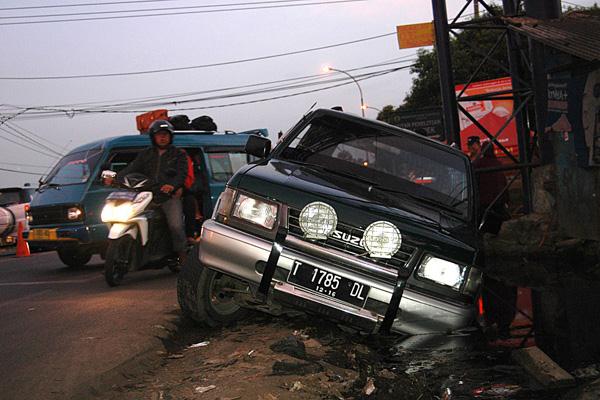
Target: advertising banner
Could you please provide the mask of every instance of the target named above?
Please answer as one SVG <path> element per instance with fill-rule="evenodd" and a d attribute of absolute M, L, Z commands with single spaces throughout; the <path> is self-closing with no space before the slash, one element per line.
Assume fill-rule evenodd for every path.
<path fill-rule="evenodd" d="M 514 105 L 513 100 L 501 99 L 499 100 L 476 100 L 460 103 L 489 133 L 495 136 L 500 129 L 512 115 Z M 510 77 L 489 80 L 471 83 L 462 95 L 462 97 L 481 95 L 502 91 L 511 90 L 512 86 Z M 467 139 L 471 136 L 476 136 L 480 137 L 482 143 L 489 141 L 489 139 L 468 117 L 459 111 L 461 147 L 465 152 L 467 148 Z M 508 125 L 497 138 L 498 142 L 508 149 L 513 156 L 518 157 L 518 142 L 515 119 L 513 118 Z M 495 153 L 499 157 L 506 157 L 506 154 L 496 146 L 494 146 Z M 457 97 L 465 85 L 457 85 L 455 88 Z"/>

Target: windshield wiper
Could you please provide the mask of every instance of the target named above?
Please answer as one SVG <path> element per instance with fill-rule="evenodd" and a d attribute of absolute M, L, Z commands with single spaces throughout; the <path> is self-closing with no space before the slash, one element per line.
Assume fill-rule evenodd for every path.
<path fill-rule="evenodd" d="M 427 197 L 423 197 L 419 196 L 403 191 L 385 187 L 377 184 L 373 184 L 373 188 L 383 191 L 391 193 L 398 194 L 408 197 L 412 199 L 435 207 L 440 208 L 451 213 L 455 216 L 463 217 L 463 215 L 460 211 L 445 203 L 443 203 Z"/>
<path fill-rule="evenodd" d="M 310 168 L 317 169 L 321 171 L 326 171 L 352 180 L 361 182 L 370 185 L 377 185 L 370 180 L 363 178 L 359 177 L 359 176 L 341 171 L 336 170 L 332 168 L 321 165 L 295 160 L 287 160 Z"/>
<path fill-rule="evenodd" d="M 56 183 L 49 182 L 47 183 L 41 183 L 37 190 L 40 191 L 47 188 L 54 188 L 58 190 L 60 189 L 61 185 Z"/>

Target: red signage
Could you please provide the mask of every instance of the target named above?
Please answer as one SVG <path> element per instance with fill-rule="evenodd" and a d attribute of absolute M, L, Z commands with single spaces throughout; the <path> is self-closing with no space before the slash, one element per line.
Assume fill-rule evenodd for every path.
<path fill-rule="evenodd" d="M 463 108 L 471 114 L 492 136 L 496 136 L 501 127 L 510 119 L 513 111 L 513 100 L 507 99 L 499 100 L 476 100 L 464 102 L 460 102 Z M 509 77 L 491 80 L 471 83 L 464 92 L 461 97 L 480 95 L 509 90 L 512 89 L 511 79 Z M 459 112 L 461 144 L 461 149 L 467 150 L 466 143 L 469 136 L 480 136 L 482 144 L 490 139 L 463 113 Z M 498 142 L 508 149 L 513 156 L 518 157 L 518 142 L 515 119 L 513 118 L 508 125 L 497 138 Z M 506 157 L 506 154 L 495 145 L 494 150 L 498 157 Z M 457 97 L 466 85 L 457 85 L 455 88 Z"/>

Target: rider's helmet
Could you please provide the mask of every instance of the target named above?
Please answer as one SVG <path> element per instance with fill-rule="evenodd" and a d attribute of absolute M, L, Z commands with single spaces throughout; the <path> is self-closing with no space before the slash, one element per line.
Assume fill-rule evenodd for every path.
<path fill-rule="evenodd" d="M 154 137 L 156 133 L 160 131 L 164 131 L 169 133 L 171 138 L 170 143 L 172 143 L 174 131 L 173 125 L 166 120 L 155 120 L 150 126 L 148 131 L 148 135 L 149 135 L 153 145 L 156 145 Z"/>

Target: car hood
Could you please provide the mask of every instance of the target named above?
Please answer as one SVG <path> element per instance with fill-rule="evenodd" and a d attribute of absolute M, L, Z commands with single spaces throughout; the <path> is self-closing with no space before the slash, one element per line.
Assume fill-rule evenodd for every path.
<path fill-rule="evenodd" d="M 417 201 L 384 193 L 380 191 L 368 191 L 368 184 L 302 165 L 275 159 L 247 166 L 232 178 L 230 186 L 276 200 L 296 209 L 300 210 L 309 203 L 316 201 L 322 201 L 331 205 L 335 209 L 340 221 L 364 229 L 373 222 L 380 220 L 386 220 L 394 223 L 399 229 L 407 242 L 461 261 L 471 263 L 475 255 L 477 238 L 473 224 L 445 216 L 437 210 L 428 206 L 424 206 Z"/>
<path fill-rule="evenodd" d="M 82 202 L 87 183 L 82 183 L 80 184 L 74 184 L 55 187 L 43 187 L 36 192 L 31 202 L 31 207 L 48 206 L 66 204 L 78 204 Z"/>

